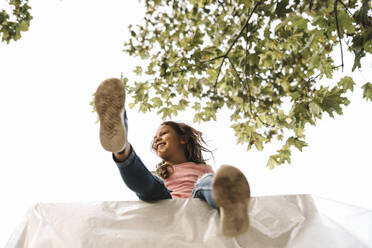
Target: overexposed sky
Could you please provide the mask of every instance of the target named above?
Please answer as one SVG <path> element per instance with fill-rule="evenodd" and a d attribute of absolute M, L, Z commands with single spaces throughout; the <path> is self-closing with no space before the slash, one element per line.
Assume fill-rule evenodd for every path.
<path fill-rule="evenodd" d="M 136 196 L 126 188 L 109 153 L 103 150 L 99 144 L 97 117 L 89 104 L 99 83 L 108 77 L 120 77 L 121 73 L 135 81 L 132 71 L 139 60 L 130 57 L 122 52 L 124 42 L 128 37 L 127 25 L 140 22 L 144 11 L 137 1 L 87 1 L 58 0 L 40 1 L 30 1 L 34 18 L 29 31 L 18 41 L 8 45 L 0 43 L 0 188 L 1 204 L 0 211 L 0 248 L 4 245 L 29 208 L 39 202 L 114 201 L 137 200 Z M 312 194 L 367 208 L 372 209 L 371 189 L 372 185 L 371 177 L 372 103 L 362 99 L 361 85 L 367 80 L 371 80 L 372 56 L 363 60 L 365 70 L 352 75 L 359 84 L 351 98 L 352 102 L 344 111 L 344 115 L 332 119 L 325 116 L 316 127 L 309 127 L 306 133 L 309 146 L 301 152 L 293 151 L 292 164 L 269 170 L 266 166 L 267 158 L 280 146 L 273 144 L 262 152 L 254 150 L 245 153 L 245 147 L 236 144 L 236 139 L 230 127 L 228 113 L 221 113 L 216 122 L 192 124 L 192 113 L 182 113 L 174 120 L 187 122 L 203 132 L 211 147 L 215 150 L 215 162 L 209 160 L 216 170 L 221 163 L 235 165 L 245 173 L 250 183 L 252 195 Z M 136 109 L 129 109 L 129 140 L 146 165 L 152 170 L 159 159 L 150 150 L 150 142 L 161 120 L 155 113 L 138 114 Z M 347 66 L 343 75 L 350 75 L 353 57 L 348 54 L 345 58 Z"/>

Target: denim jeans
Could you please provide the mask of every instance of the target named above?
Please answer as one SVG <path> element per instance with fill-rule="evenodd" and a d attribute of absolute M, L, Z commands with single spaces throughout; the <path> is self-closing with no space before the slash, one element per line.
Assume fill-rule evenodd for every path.
<path fill-rule="evenodd" d="M 157 176 L 153 175 L 145 166 L 133 148 L 132 146 L 129 157 L 125 161 L 121 162 L 115 159 L 113 154 L 113 158 L 119 169 L 122 178 L 127 187 L 136 193 L 136 194 L 140 200 L 151 202 L 164 199 L 172 199 L 171 192 L 164 184 L 163 180 Z M 217 207 L 213 198 L 212 189 L 213 174 L 205 174 L 197 181 L 192 192 L 192 197 L 201 199 L 207 202 L 211 207 L 216 208 Z M 128 131 L 126 111 L 124 114 L 124 123 Z"/>

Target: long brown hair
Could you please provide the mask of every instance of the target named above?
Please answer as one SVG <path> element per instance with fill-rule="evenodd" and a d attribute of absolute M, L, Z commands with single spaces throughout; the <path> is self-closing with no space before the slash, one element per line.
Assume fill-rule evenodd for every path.
<path fill-rule="evenodd" d="M 184 150 L 187 161 L 192 162 L 205 164 L 206 161 L 203 156 L 202 152 L 210 152 L 213 158 L 213 152 L 203 145 L 207 145 L 202 136 L 202 132 L 201 132 L 186 124 L 181 122 L 165 121 L 160 126 L 165 125 L 169 126 L 174 129 L 174 130 L 180 137 L 184 138 L 186 142 L 185 146 L 185 150 Z M 169 170 L 171 166 L 163 161 L 156 166 L 156 171 L 159 176 L 164 179 L 168 178 L 170 176 Z M 151 146 L 153 150 L 153 141 Z"/>

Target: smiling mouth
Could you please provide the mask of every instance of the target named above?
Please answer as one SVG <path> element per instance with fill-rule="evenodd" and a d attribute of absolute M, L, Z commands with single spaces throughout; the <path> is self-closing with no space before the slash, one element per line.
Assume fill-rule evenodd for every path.
<path fill-rule="evenodd" d="M 156 146 L 156 150 L 159 150 L 159 148 L 164 147 L 166 143 L 160 143 Z"/>

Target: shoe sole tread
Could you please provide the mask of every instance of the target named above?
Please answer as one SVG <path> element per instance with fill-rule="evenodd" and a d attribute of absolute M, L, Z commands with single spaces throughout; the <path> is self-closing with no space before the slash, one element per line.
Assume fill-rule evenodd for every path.
<path fill-rule="evenodd" d="M 249 226 L 248 207 L 250 196 L 250 190 L 248 182 L 241 171 L 233 166 L 224 165 L 219 168 L 215 175 L 212 186 L 214 199 L 220 211 L 220 224 L 221 232 L 226 236 L 237 236 L 247 231 Z"/>
<path fill-rule="evenodd" d="M 126 131 L 124 125 L 123 114 L 125 102 L 125 89 L 123 83 L 118 79 L 112 78 L 106 80 L 101 83 L 97 89 L 94 100 L 95 107 L 98 114 L 99 119 L 100 123 L 100 138 L 101 144 L 105 150 L 113 152 L 120 152 L 126 145 Z"/>

